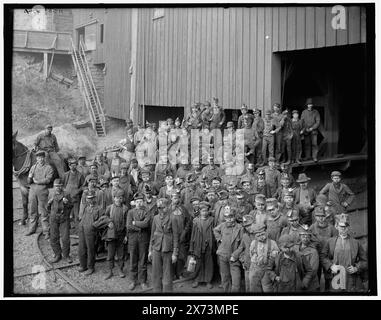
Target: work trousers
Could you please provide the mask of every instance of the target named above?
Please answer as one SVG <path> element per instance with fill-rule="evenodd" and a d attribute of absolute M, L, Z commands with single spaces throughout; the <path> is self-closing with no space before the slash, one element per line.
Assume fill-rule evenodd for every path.
<path fill-rule="evenodd" d="M 274 136 L 270 135 L 272 136 L 263 136 L 262 147 L 262 155 L 263 163 L 266 163 L 267 161 L 267 149 L 269 152 L 269 157 L 273 157 L 274 155 Z"/>
<path fill-rule="evenodd" d="M 38 224 L 39 216 L 41 216 L 41 220 L 42 230 L 44 234 L 49 234 L 49 219 L 47 209 L 46 209 L 48 201 L 48 197 L 49 191 L 45 185 L 40 185 L 32 184 L 30 188 L 28 202 L 29 200 L 30 224 L 30 230 L 34 232 L 36 231 Z"/>
<path fill-rule="evenodd" d="M 70 252 L 70 223 L 69 216 L 62 220 L 59 215 L 51 214 L 50 219 L 50 243 L 53 251 L 56 256 L 63 255 L 64 257 L 68 257 Z M 62 243 L 62 248 L 61 246 L 60 239 Z"/>
<path fill-rule="evenodd" d="M 52 151 L 48 153 L 49 155 L 49 162 L 54 164 L 60 179 L 63 179 L 65 171 L 64 169 L 63 162 L 63 161 L 60 156 L 56 152 Z"/>
<path fill-rule="evenodd" d="M 299 133 L 294 132 L 293 135 L 291 143 L 292 155 L 292 160 L 295 161 L 300 160 L 302 151 L 302 148 L 301 137 Z"/>
<path fill-rule="evenodd" d="M 286 155 L 287 153 L 287 161 L 291 161 L 292 157 L 292 150 L 291 146 L 292 140 L 291 138 L 284 138 L 282 141 L 282 147 L 283 161 L 285 161 L 286 159 Z"/>
<path fill-rule="evenodd" d="M 123 255 L 124 257 L 124 245 L 123 241 L 124 239 L 123 237 L 119 237 L 119 238 L 106 241 L 107 245 L 107 260 L 110 261 L 114 262 L 115 257 L 117 254 L 118 258 L 118 261 L 124 262 Z"/>
<path fill-rule="evenodd" d="M 164 252 L 153 250 L 152 255 L 152 272 L 153 292 L 173 292 L 173 282 L 172 259 L 172 251 Z"/>
<path fill-rule="evenodd" d="M 78 229 L 79 219 L 79 209 L 80 203 L 78 201 L 73 203 L 73 206 L 71 210 L 70 215 L 72 218 L 74 229 L 76 230 Z"/>
<path fill-rule="evenodd" d="M 221 278 L 221 282 L 225 293 L 226 292 L 239 292 L 240 288 L 241 276 L 241 264 L 239 261 L 231 262 L 228 258 L 221 256 L 219 256 L 219 263 Z"/>
<path fill-rule="evenodd" d="M 135 282 L 135 284 L 138 280 L 141 284 L 146 283 L 147 279 L 147 265 L 148 255 L 149 237 L 148 232 L 130 232 L 129 230 L 128 241 L 130 256 L 130 271 L 131 281 Z M 118 256 L 119 259 L 119 253 Z"/>
<path fill-rule="evenodd" d="M 309 134 L 304 136 L 304 154 L 306 159 L 310 159 L 311 157 L 311 147 L 312 149 L 312 158 L 315 159 L 317 158 L 318 151 L 317 138 L 317 133 L 313 133 L 313 132 Z"/>
<path fill-rule="evenodd" d="M 89 228 L 85 228 L 84 226 L 80 224 L 78 233 L 79 237 L 79 246 L 78 250 L 79 256 L 80 266 L 85 269 L 87 268 L 94 269 L 95 263 L 95 244 L 96 232 L 93 230 L 89 230 Z"/>
<path fill-rule="evenodd" d="M 281 132 L 277 132 L 279 133 L 276 133 L 274 138 L 275 142 L 275 157 L 277 162 L 279 162 L 282 154 L 282 151 L 283 137 Z"/>
<path fill-rule="evenodd" d="M 266 266 L 258 266 L 253 263 L 252 263 L 250 267 L 249 273 L 250 283 L 250 292 L 260 293 L 265 292 L 265 293 L 269 292 L 273 292 L 273 289 L 271 281 L 269 281 L 269 278 L 266 273 Z"/>

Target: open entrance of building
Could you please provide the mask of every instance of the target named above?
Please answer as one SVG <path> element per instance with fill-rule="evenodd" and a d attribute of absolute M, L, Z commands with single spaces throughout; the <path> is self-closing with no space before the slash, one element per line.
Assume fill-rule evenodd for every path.
<path fill-rule="evenodd" d="M 281 94 L 282 105 L 289 110 L 296 109 L 302 112 L 307 97 L 312 97 L 316 108 L 320 112 L 321 120 L 318 141 L 320 146 L 319 157 L 325 158 L 345 154 L 351 154 L 366 153 L 367 141 L 366 119 L 367 115 L 366 58 L 366 48 L 364 44 L 352 45 L 280 53 L 282 68 L 282 89 Z"/>
<path fill-rule="evenodd" d="M 147 106 L 141 106 L 141 110 L 139 118 L 139 121 L 142 121 L 152 123 L 156 123 L 157 127 L 159 125 L 159 121 L 163 121 L 171 117 L 174 121 L 178 116 L 181 122 L 182 121 L 184 117 L 184 107 L 175 107 L 153 106 L 149 106 L 145 105 Z"/>

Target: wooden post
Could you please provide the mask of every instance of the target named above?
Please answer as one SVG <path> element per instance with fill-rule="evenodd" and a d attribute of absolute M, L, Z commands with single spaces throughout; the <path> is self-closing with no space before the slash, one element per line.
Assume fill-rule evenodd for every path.
<path fill-rule="evenodd" d="M 135 112 L 136 106 L 136 76 L 137 70 L 136 66 L 137 50 L 137 39 L 138 17 L 138 9 L 132 9 L 131 22 L 131 53 L 130 74 L 131 78 L 130 79 L 130 99 L 129 118 L 136 122 L 138 116 L 138 112 Z"/>
<path fill-rule="evenodd" d="M 271 107 L 273 103 L 282 103 L 281 98 L 281 86 L 282 78 L 281 80 L 282 75 L 281 70 L 281 58 L 280 54 L 274 54 L 274 52 L 271 56 Z M 264 116 L 264 114 L 261 115 Z"/>
<path fill-rule="evenodd" d="M 43 54 L 44 59 L 43 64 L 43 75 L 45 80 L 47 79 L 48 75 L 48 54 L 49 53 L 45 52 Z"/>

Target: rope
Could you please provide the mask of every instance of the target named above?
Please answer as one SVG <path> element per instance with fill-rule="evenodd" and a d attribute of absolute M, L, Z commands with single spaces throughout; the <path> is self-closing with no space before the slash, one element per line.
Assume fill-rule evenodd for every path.
<path fill-rule="evenodd" d="M 21 175 L 29 171 L 31 166 L 31 150 L 28 150 L 27 153 L 25 160 L 21 168 L 18 170 L 17 171 L 13 169 L 13 174 L 14 174 L 16 178 Z"/>

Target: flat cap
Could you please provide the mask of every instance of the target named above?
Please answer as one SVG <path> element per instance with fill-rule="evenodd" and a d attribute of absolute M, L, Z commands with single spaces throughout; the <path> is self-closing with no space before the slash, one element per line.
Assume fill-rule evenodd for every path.
<path fill-rule="evenodd" d="M 167 207 L 169 202 L 168 199 L 164 198 L 159 198 L 157 201 L 157 207 L 159 208 L 163 208 Z"/>
<path fill-rule="evenodd" d="M 193 196 L 190 200 L 191 203 L 195 201 L 197 201 L 201 202 L 201 201 L 200 197 L 196 196 Z"/>
<path fill-rule="evenodd" d="M 266 199 L 265 195 L 261 194 L 257 194 L 255 197 L 255 202 L 266 203 Z"/>
<path fill-rule="evenodd" d="M 68 161 L 69 166 L 71 164 L 77 164 L 78 163 L 76 159 L 74 158 L 69 158 Z"/>
<path fill-rule="evenodd" d="M 295 243 L 295 241 L 293 237 L 289 235 L 283 235 L 279 238 L 278 242 L 280 247 L 292 247 Z"/>
<path fill-rule="evenodd" d="M 201 201 L 199 204 L 200 209 L 207 208 L 205 209 L 210 209 L 211 206 L 209 202 L 205 201 Z"/>
<path fill-rule="evenodd" d="M 35 155 L 36 155 L 36 158 L 38 156 L 45 157 L 45 151 L 41 150 L 39 151 L 37 151 Z"/>
<path fill-rule="evenodd" d="M 299 231 L 299 235 L 312 235 L 312 232 L 309 230 L 309 226 L 305 224 L 306 225 L 302 225 Z"/>
<path fill-rule="evenodd" d="M 95 175 L 92 174 L 88 176 L 88 181 L 98 181 L 98 177 Z"/>
<path fill-rule="evenodd" d="M 144 195 L 142 193 L 138 192 L 139 193 L 135 193 L 134 196 L 134 200 L 142 199 L 143 200 L 144 199 Z"/>
<path fill-rule="evenodd" d="M 128 164 L 125 162 L 124 162 L 120 164 L 120 169 L 128 169 Z"/>
<path fill-rule="evenodd" d="M 259 234 L 265 232 L 266 232 L 266 226 L 263 224 L 256 224 L 253 229 L 253 234 Z"/>
<path fill-rule="evenodd" d="M 52 128 L 52 125 L 50 124 L 48 124 L 44 127 L 47 128 Z"/>
<path fill-rule="evenodd" d="M 277 160 L 275 158 L 271 156 L 271 157 L 268 158 L 269 163 L 271 160 L 271 162 L 275 162 Z"/>
<path fill-rule="evenodd" d="M 114 197 L 124 197 L 125 193 L 124 190 L 119 190 L 115 193 Z"/>
<path fill-rule="evenodd" d="M 331 177 L 335 176 L 339 176 L 340 178 L 341 174 L 339 171 L 334 171 L 331 173 Z"/>
<path fill-rule="evenodd" d="M 324 207 L 322 206 L 318 206 L 314 208 L 314 213 L 315 217 L 318 216 L 325 216 L 325 214 Z"/>
<path fill-rule="evenodd" d="M 266 204 L 268 207 L 273 206 L 277 206 L 278 202 L 276 198 L 270 198 L 266 199 Z"/>
<path fill-rule="evenodd" d="M 56 186 L 62 186 L 63 184 L 61 179 L 55 179 L 53 185 Z"/>
<path fill-rule="evenodd" d="M 292 114 L 297 113 L 299 113 L 299 111 L 295 109 L 292 111 Z"/>
<path fill-rule="evenodd" d="M 245 214 L 242 218 L 242 224 L 243 226 L 247 226 L 251 225 L 254 221 L 254 219 L 252 215 L 248 214 L 246 216 Z"/>

